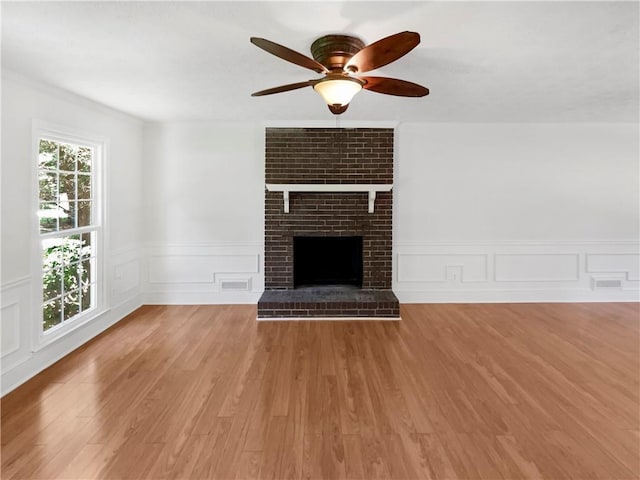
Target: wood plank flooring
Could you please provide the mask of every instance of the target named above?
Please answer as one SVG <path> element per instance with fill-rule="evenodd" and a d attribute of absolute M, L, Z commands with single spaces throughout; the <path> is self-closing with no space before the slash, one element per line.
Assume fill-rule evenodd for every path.
<path fill-rule="evenodd" d="M 473 305 L 401 305 L 402 322 L 255 322 L 256 306 L 146 306 L 2 399 L 2 478 L 217 479 L 563 479 L 636 479 L 640 477 L 639 361 L 639 304 L 477 304 Z"/>

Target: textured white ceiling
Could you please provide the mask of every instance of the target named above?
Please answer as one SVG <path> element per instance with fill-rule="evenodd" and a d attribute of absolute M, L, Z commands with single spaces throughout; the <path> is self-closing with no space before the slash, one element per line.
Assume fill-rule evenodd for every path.
<path fill-rule="evenodd" d="M 249 96 L 253 91 L 319 77 L 313 72 L 281 60 L 250 44 L 249 36 L 261 36 L 308 55 L 311 41 L 326 33 L 352 33 L 368 43 L 404 30 L 419 31 L 423 42 L 405 57 L 372 73 L 403 79 L 429 86 L 431 95 L 419 99 L 395 97 L 364 91 L 356 96 L 342 120 L 370 120 L 492 122 L 638 122 L 639 100 L 639 2 L 177 2 L 2 2 L 2 67 L 78 94 L 149 121 L 211 120 L 326 120 L 334 118 L 311 87 L 256 99 Z"/>

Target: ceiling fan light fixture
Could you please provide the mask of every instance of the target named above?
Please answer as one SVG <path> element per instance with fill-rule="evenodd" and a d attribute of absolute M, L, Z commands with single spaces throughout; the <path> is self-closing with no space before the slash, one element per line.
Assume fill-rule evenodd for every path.
<path fill-rule="evenodd" d="M 319 81 L 313 87 L 316 92 L 321 96 L 327 105 L 335 107 L 347 106 L 352 99 L 362 88 L 362 83 L 356 79 L 346 77 L 334 78 L 329 77 Z"/>
<path fill-rule="evenodd" d="M 312 58 L 266 39 L 257 37 L 250 37 L 251 43 L 269 53 L 289 62 L 325 75 L 321 78 L 284 85 L 252 93 L 253 97 L 280 93 L 311 86 L 321 97 L 333 114 L 338 115 L 345 112 L 354 96 L 362 89 L 378 93 L 403 97 L 422 97 L 429 94 L 429 90 L 424 86 L 403 80 L 393 78 L 374 76 L 355 76 L 381 67 L 397 60 L 407 54 L 420 43 L 420 35 L 416 32 L 404 31 L 384 38 L 366 46 L 359 38 L 348 35 L 326 35 L 315 40 L 311 47 Z"/>

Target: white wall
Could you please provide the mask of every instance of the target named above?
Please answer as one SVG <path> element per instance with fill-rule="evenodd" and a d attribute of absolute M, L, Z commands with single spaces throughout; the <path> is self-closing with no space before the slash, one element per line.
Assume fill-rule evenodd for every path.
<path fill-rule="evenodd" d="M 634 300 L 638 298 L 639 178 L 637 124 L 400 124 L 396 131 L 396 171 L 394 193 L 394 290 L 401 301 L 465 302 L 470 301 L 558 301 Z M 144 225 L 146 264 L 143 272 L 147 303 L 207 303 L 255 301 L 263 287 L 263 238 L 264 126 L 257 122 L 242 124 L 193 123 L 151 125 L 145 131 Z M 248 292 L 223 291 L 218 281 L 223 277 L 251 280 Z M 616 280 L 621 286 L 607 289 L 594 288 L 594 280 Z M 329 123 L 300 126 L 333 126 Z"/>
<path fill-rule="evenodd" d="M 264 130 L 258 123 L 176 123 L 147 125 L 145 132 L 144 221 L 143 225 L 146 265 L 144 277 L 146 303 L 255 303 L 263 289 L 264 171 Z"/>
<path fill-rule="evenodd" d="M 2 392 L 6 392 L 100 332 L 140 305 L 140 282 L 141 194 L 142 122 L 79 97 L 29 80 L 5 71 L 2 76 L 2 174 L 1 211 L 2 215 L 1 276 Z M 104 315 L 56 341 L 36 350 L 32 340 L 40 312 L 39 299 L 33 298 L 34 284 L 40 283 L 41 273 L 33 270 L 33 222 L 37 221 L 32 203 L 33 192 L 32 123 L 34 119 L 70 129 L 108 138 L 107 178 L 107 225 L 109 253 L 106 259 L 107 311 Z"/>
<path fill-rule="evenodd" d="M 394 195 L 394 290 L 402 301 L 554 301 L 638 299 L 639 273 L 638 245 L 640 216 L 639 203 L 638 124 L 402 124 L 397 131 L 397 157 Z M 593 289 L 593 279 L 621 280 L 621 288 Z"/>

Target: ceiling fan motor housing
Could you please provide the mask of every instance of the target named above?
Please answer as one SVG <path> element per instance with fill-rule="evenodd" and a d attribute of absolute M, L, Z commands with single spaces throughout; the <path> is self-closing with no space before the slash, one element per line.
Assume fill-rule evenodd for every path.
<path fill-rule="evenodd" d="M 356 37 L 343 35 L 326 35 L 315 40 L 312 44 L 310 49 L 314 59 L 330 70 L 342 70 L 351 57 L 364 48 L 364 42 L 360 39 Z"/>

